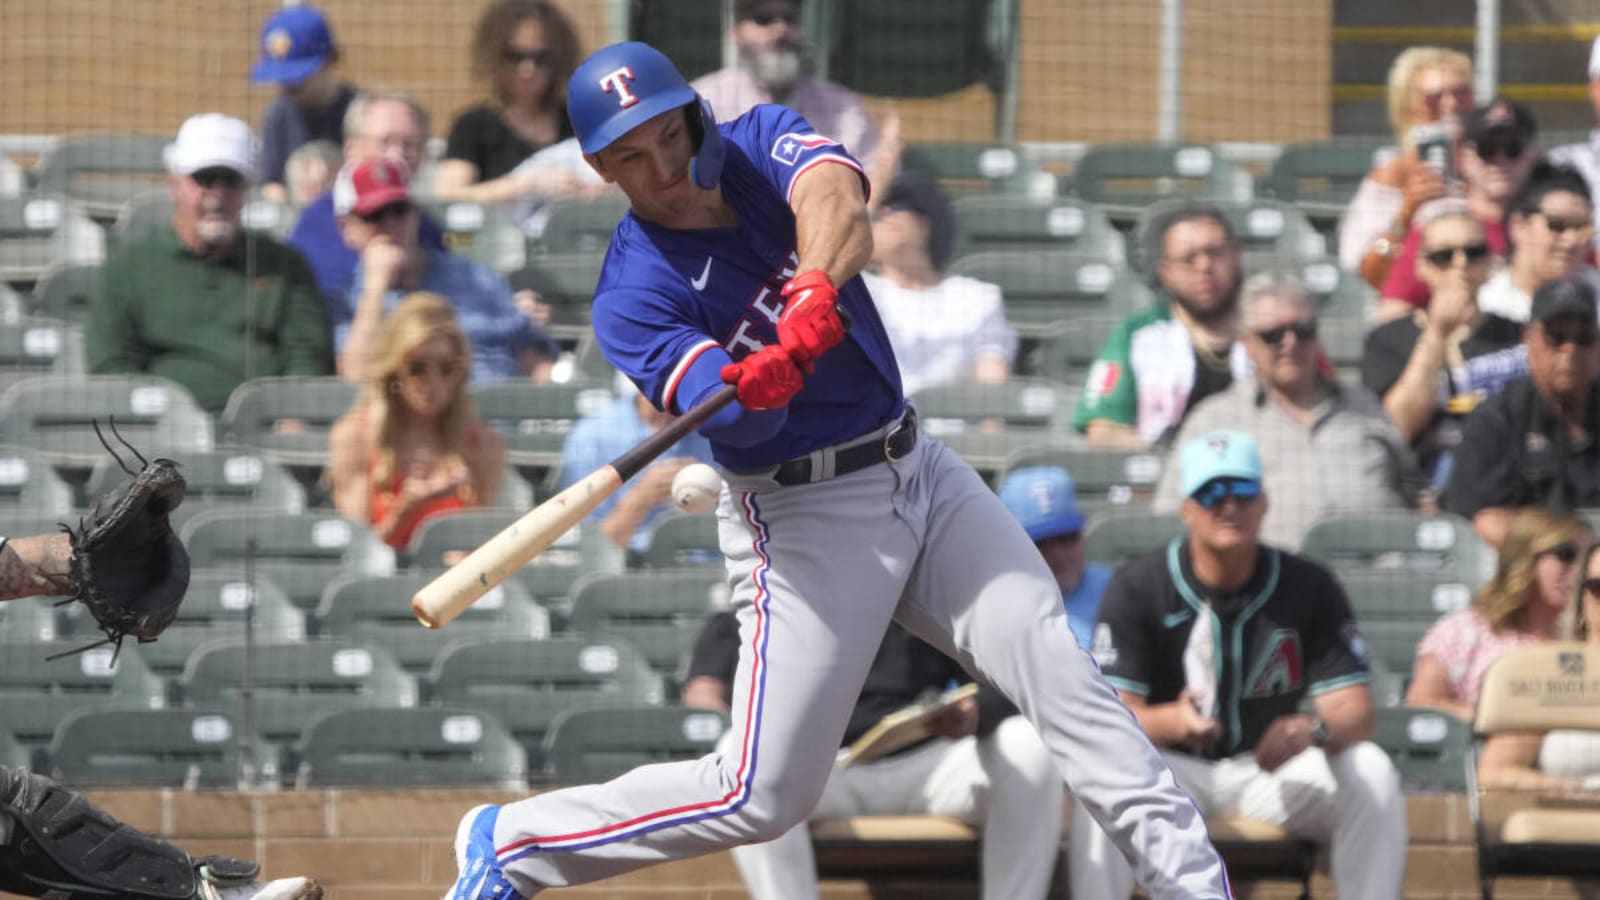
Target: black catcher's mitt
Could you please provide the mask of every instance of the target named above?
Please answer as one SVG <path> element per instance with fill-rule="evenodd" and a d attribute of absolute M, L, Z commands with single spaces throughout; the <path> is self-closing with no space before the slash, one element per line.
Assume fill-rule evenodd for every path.
<path fill-rule="evenodd" d="M 182 503 L 187 485 L 175 461 L 161 457 L 149 462 L 117 434 L 118 439 L 144 466 L 134 473 L 107 443 L 106 448 L 132 479 L 100 499 L 86 522 L 80 520 L 77 528 L 63 527 L 70 535 L 72 550 L 70 562 L 71 598 L 86 604 L 106 636 L 105 642 L 120 647 L 123 638 L 132 635 L 141 643 L 154 641 L 176 616 L 190 580 L 190 558 L 171 526 L 168 514 Z"/>

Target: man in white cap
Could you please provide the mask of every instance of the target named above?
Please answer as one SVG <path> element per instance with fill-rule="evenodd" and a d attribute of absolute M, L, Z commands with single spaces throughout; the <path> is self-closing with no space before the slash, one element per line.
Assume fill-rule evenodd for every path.
<path fill-rule="evenodd" d="M 86 352 L 92 373 L 143 373 L 167 377 L 186 387 L 205 410 L 220 412 L 232 390 L 245 380 L 269 376 L 330 374 L 330 339 L 323 304 L 307 264 L 297 252 L 262 234 L 245 235 L 239 217 L 253 173 L 251 129 L 242 121 L 216 113 L 203 113 L 186 120 L 168 151 L 169 184 L 175 210 L 170 228 L 159 228 L 119 249 L 102 267 L 86 333 Z"/>
<path fill-rule="evenodd" d="M 1588 141 L 1557 146 L 1549 150 L 1548 157 L 1551 162 L 1573 168 L 1580 172 L 1588 183 L 1591 197 L 1600 197 L 1600 126 L 1590 131 Z M 1588 78 L 1588 94 L 1598 120 L 1600 120 L 1600 36 L 1592 44 L 1587 68 Z M 1595 240 L 1600 241 L 1600 234 Z"/>

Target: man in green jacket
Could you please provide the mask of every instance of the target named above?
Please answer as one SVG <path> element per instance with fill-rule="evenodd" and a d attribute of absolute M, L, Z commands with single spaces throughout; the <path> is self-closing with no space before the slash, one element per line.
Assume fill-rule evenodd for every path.
<path fill-rule="evenodd" d="M 205 410 L 220 412 L 232 390 L 245 380 L 266 376 L 331 374 L 331 340 L 323 306 L 307 262 L 295 251 L 259 233 L 246 236 L 239 219 L 253 171 L 250 128 L 242 121 L 212 112 L 187 119 L 167 154 L 175 212 L 170 226 L 154 230 L 122 247 L 103 266 L 87 329 L 86 350 L 92 373 L 142 373 L 166 377 L 186 387 Z"/>

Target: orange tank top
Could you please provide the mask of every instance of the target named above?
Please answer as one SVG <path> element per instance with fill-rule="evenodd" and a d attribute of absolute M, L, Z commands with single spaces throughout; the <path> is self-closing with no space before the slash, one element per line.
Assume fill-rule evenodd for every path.
<path fill-rule="evenodd" d="M 388 544 L 397 549 L 406 549 L 420 524 L 429 517 L 442 513 L 467 508 L 467 503 L 461 494 L 464 485 L 455 493 L 434 499 L 404 518 L 386 540 Z M 397 503 L 403 480 L 401 469 L 397 465 L 385 485 L 373 484 L 370 489 L 368 513 L 369 523 L 374 525 L 385 520 Z M 464 435 L 469 454 L 476 449 L 479 438 L 478 426 L 468 426 Z M 369 476 L 376 469 L 377 455 L 375 450 L 369 454 L 367 466 Z"/>

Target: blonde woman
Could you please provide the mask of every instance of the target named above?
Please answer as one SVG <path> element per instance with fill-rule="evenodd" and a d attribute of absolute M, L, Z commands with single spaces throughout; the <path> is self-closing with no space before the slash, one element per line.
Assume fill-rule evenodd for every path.
<path fill-rule="evenodd" d="M 496 431 L 479 425 L 467 388 L 472 352 L 448 301 L 438 295 L 420 292 L 408 295 L 382 323 L 374 362 L 353 409 L 334 424 L 330 437 L 330 481 L 334 504 L 345 518 L 368 522 L 380 537 L 396 548 L 404 548 L 423 519 L 440 512 L 490 504 L 499 495 L 505 460 L 505 441 Z"/>
<path fill-rule="evenodd" d="M 1359 187 L 1339 228 L 1339 260 L 1345 268 L 1357 271 L 1376 289 L 1381 286 L 1418 209 L 1427 201 L 1444 195 L 1447 185 L 1437 169 L 1421 161 L 1413 144 L 1413 129 L 1420 125 L 1455 121 L 1465 117 L 1473 108 L 1471 60 L 1462 53 L 1444 48 L 1423 46 L 1408 48 L 1396 58 L 1389 71 L 1387 94 L 1388 117 L 1401 153 L 1373 167 Z"/>
<path fill-rule="evenodd" d="M 1580 554 L 1591 538 L 1584 521 L 1569 514 L 1535 508 L 1522 508 L 1512 517 L 1493 578 L 1479 590 L 1469 608 L 1444 616 L 1430 628 L 1419 643 L 1412 681 L 1405 698 L 1407 705 L 1439 708 L 1470 722 L 1485 673 L 1494 660 L 1523 644 L 1560 637 L 1563 617 L 1580 580 Z"/>

